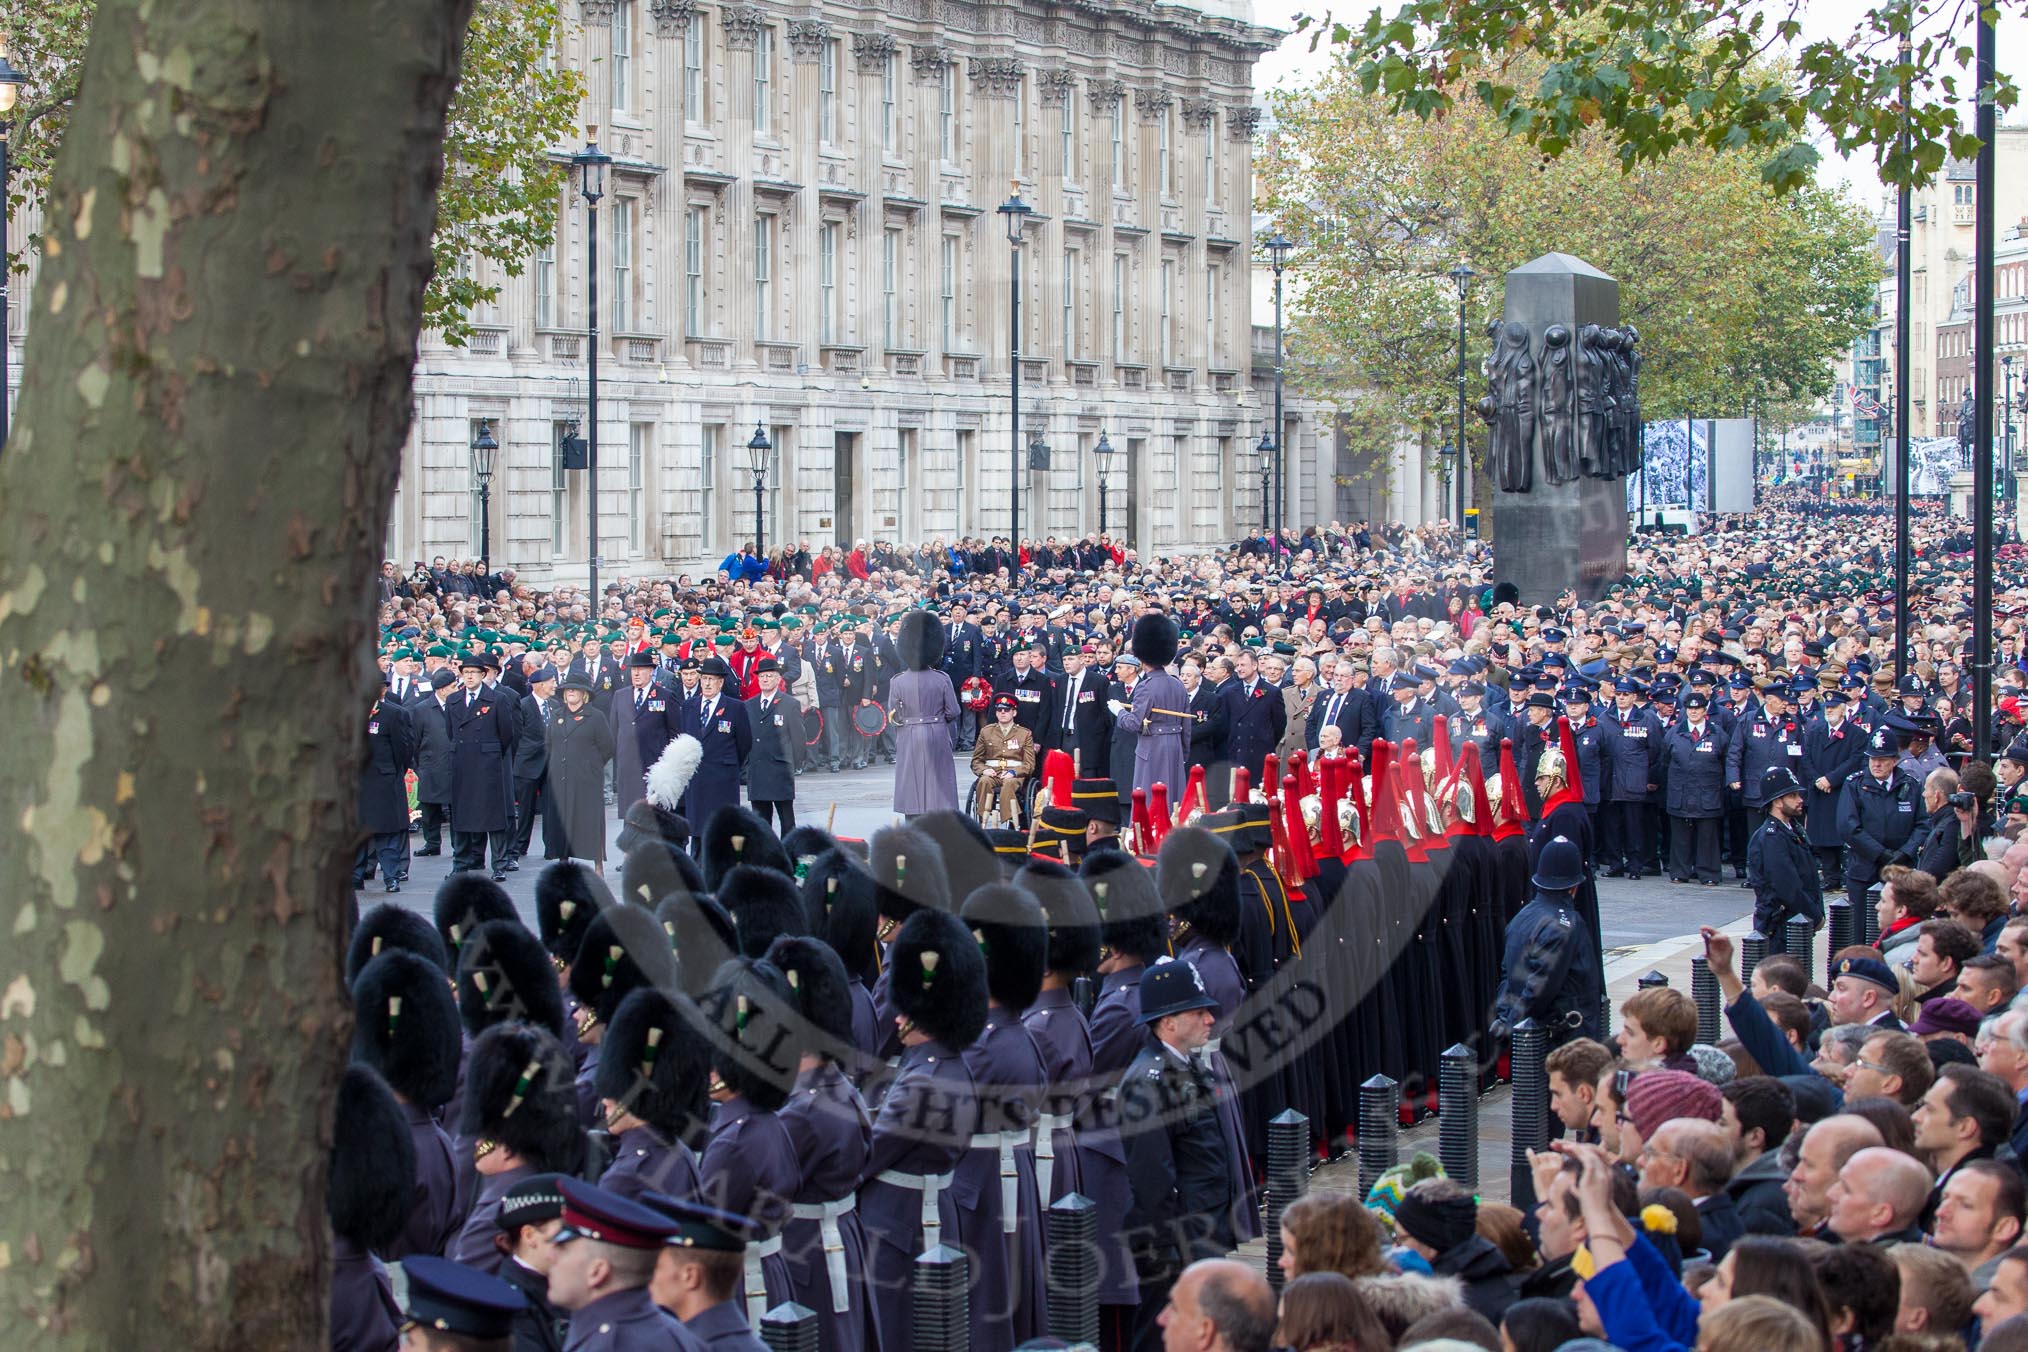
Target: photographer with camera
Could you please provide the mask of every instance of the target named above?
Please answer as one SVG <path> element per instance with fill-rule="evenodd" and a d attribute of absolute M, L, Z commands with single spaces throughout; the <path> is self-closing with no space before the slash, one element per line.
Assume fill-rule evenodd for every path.
<path fill-rule="evenodd" d="M 1931 771 L 1923 785 L 1923 804 L 1928 817 L 1921 828 L 1921 841 L 1914 865 L 1940 881 L 1953 872 L 1983 857 L 1983 840 L 1992 831 L 1987 806 L 1978 790 L 1983 782 L 1989 794 L 1994 784 L 1991 772 L 1981 761 L 1968 764 L 1962 776 L 1948 767 Z"/>

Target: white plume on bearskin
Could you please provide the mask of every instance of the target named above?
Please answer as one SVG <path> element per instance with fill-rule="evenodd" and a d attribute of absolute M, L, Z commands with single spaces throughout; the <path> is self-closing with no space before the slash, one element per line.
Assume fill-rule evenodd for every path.
<path fill-rule="evenodd" d="M 698 739 L 688 734 L 682 734 L 670 742 L 646 776 L 646 796 L 652 804 L 667 811 L 677 811 L 689 784 L 701 764 L 702 746 Z"/>

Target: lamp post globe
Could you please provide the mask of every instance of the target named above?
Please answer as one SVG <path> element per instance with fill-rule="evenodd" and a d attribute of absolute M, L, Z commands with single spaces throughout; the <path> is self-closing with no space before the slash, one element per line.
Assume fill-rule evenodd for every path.
<path fill-rule="evenodd" d="M 772 443 L 761 421 L 757 418 L 755 430 L 747 445 L 750 472 L 752 476 L 755 501 L 755 558 L 764 560 L 764 493 L 769 454 L 772 450 Z"/>
<path fill-rule="evenodd" d="M 1108 533 L 1106 509 L 1109 469 L 1116 450 L 1103 428 L 1093 449 L 1096 464 L 1099 494 L 1098 508 L 1099 532 L 1103 537 Z"/>
<path fill-rule="evenodd" d="M 1265 538 L 1272 530 L 1271 515 L 1270 482 L 1276 451 L 1276 443 L 1272 431 L 1264 431 L 1256 449 L 1260 459 L 1262 510 L 1262 533 Z"/>

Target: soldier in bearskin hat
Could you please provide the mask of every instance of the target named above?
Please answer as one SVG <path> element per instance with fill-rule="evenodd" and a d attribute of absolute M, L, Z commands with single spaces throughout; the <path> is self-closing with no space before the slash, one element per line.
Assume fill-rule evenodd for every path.
<path fill-rule="evenodd" d="M 912 1276 L 916 1256 L 938 1243 L 957 1241 L 959 1202 L 950 1194 L 950 1175 L 978 1127 L 973 1080 L 961 1054 L 984 1031 L 988 1007 L 985 962 L 970 931 L 955 915 L 923 908 L 902 923 L 889 950 L 887 972 L 901 1054 L 895 1076 L 873 1122 L 872 1146 L 858 1205 L 866 1237 L 865 1285 L 872 1305 L 874 1345 L 885 1350 L 909 1344 Z"/>
<path fill-rule="evenodd" d="M 373 1254 L 397 1245 L 411 1215 L 414 1178 L 414 1147 L 394 1092 L 368 1067 L 356 1063 L 345 1070 L 338 1089 L 325 1205 L 334 1237 L 330 1322 L 333 1347 L 382 1348 L 393 1347 L 402 1319 L 388 1282 L 375 1265 Z"/>
<path fill-rule="evenodd" d="M 1019 1019 L 1039 994 L 1047 959 L 1048 937 L 1041 908 L 1032 895 L 1008 883 L 981 887 L 966 899 L 960 912 L 985 958 L 989 1004 L 985 1031 L 963 1054 L 978 1094 L 980 1120 L 970 1148 L 959 1162 L 953 1188 L 960 1200 L 960 1236 L 974 1263 L 970 1303 L 973 1349 L 1007 1349 L 1047 1331 L 1040 1204 L 1036 1188 L 1031 1130 L 1041 1111 L 1039 1099 L 1047 1080 L 1038 1048 Z"/>
<path fill-rule="evenodd" d="M 869 843 L 868 869 L 874 881 L 874 895 L 879 918 L 878 941 L 889 944 L 901 925 L 920 909 L 953 910 L 948 874 L 933 838 L 913 825 L 894 825 L 875 832 Z M 900 1046 L 894 1035 L 894 1013 L 886 990 L 891 975 L 883 969 L 872 988 L 879 1039 L 874 1055 L 882 1061 L 893 1058 Z"/>
<path fill-rule="evenodd" d="M 778 936 L 808 933 L 800 895 L 795 883 L 785 872 L 744 864 L 735 866 L 721 879 L 715 895 L 733 922 L 739 955 L 751 958 L 762 958 Z"/>
<path fill-rule="evenodd" d="M 539 935 L 558 973 L 565 971 L 581 946 L 584 933 L 598 913 L 615 902 L 611 890 L 590 868 L 575 860 L 563 860 L 547 864 L 537 876 L 534 895 Z"/>
<path fill-rule="evenodd" d="M 637 907 L 616 905 L 598 913 L 589 927 L 568 975 L 568 990 L 577 1003 L 574 1019 L 578 1039 L 592 1048 L 579 1068 L 576 1089 L 581 1121 L 588 1129 L 598 1121 L 597 1067 L 603 1034 L 625 997 L 645 985 L 668 990 L 677 989 L 677 966 L 666 936 L 653 916 Z"/>
<path fill-rule="evenodd" d="M 621 867 L 621 899 L 642 909 L 653 910 L 672 893 L 707 895 L 703 874 L 695 859 L 683 851 L 671 851 L 654 842 L 639 843 L 624 856 Z"/>
<path fill-rule="evenodd" d="M 733 921 L 716 899 L 707 894 L 679 890 L 665 897 L 654 912 L 676 959 L 680 988 L 695 998 L 705 992 L 719 966 L 736 954 L 736 929 Z"/>
<path fill-rule="evenodd" d="M 518 923 L 494 920 L 477 928 L 461 946 L 457 986 L 458 1009 L 467 1038 L 474 1038 L 497 1024 L 515 1021 L 529 1023 L 557 1036 L 574 1054 L 574 1066 L 589 1049 L 577 1041 L 567 1013 L 560 975 L 552 963 L 551 950 Z"/>
<path fill-rule="evenodd" d="M 889 686 L 887 716 L 895 735 L 894 811 L 909 817 L 941 809 L 954 811 L 958 803 L 953 755 L 961 709 L 950 678 L 941 668 L 946 647 L 942 622 L 934 612 L 915 608 L 902 616 L 895 646 L 905 670 L 894 676 Z"/>
<path fill-rule="evenodd" d="M 366 911 L 353 930 L 348 946 L 345 971 L 348 986 L 355 982 L 361 970 L 375 957 L 390 949 L 402 949 L 418 954 L 445 972 L 451 971 L 451 963 L 443 940 L 429 920 L 397 903 L 381 903 Z"/>
<path fill-rule="evenodd" d="M 875 1061 L 882 1039 L 872 988 L 879 979 L 880 959 L 878 902 L 873 878 L 863 863 L 841 848 L 820 854 L 809 866 L 802 883 L 802 897 L 810 934 L 823 940 L 841 960 L 850 979 L 848 992 L 852 1007 L 852 1044 L 858 1056 L 845 1064 L 848 1075 L 856 1084 Z"/>
<path fill-rule="evenodd" d="M 749 1248 L 746 1296 L 751 1321 L 757 1326 L 762 1312 L 792 1297 L 787 1264 L 781 1256 L 781 1234 L 802 1181 L 800 1162 L 779 1113 L 791 1095 L 799 1068 L 805 1026 L 784 972 L 763 960 L 740 957 L 723 964 L 699 1004 L 709 1027 L 710 1097 L 715 1106 L 710 1135 L 699 1161 L 699 1199 L 752 1219 L 759 1230 L 759 1241 Z"/>
<path fill-rule="evenodd" d="M 415 1183 L 408 1220 L 397 1241 L 380 1252 L 389 1261 L 410 1254 L 441 1254 L 462 1226 L 471 1193 L 460 1189 L 451 1139 L 434 1117 L 457 1089 L 461 1047 L 457 1005 L 441 970 L 427 960 L 395 948 L 373 959 L 361 973 L 353 988 L 355 1020 L 352 1057 L 380 1075 L 397 1097 L 414 1152 Z"/>
<path fill-rule="evenodd" d="M 462 938 L 488 921 L 505 920 L 520 923 L 519 914 L 511 898 L 498 882 L 478 870 L 449 874 L 439 886 L 433 900 L 433 920 L 448 957 L 446 971 L 455 970 Z"/>
<path fill-rule="evenodd" d="M 1037 897 L 1047 928 L 1045 974 L 1037 996 L 1023 1017 L 1024 1026 L 1035 1040 L 1050 1093 L 1036 1124 L 1036 1159 L 1038 1194 L 1044 1208 L 1070 1193 L 1082 1191 L 1075 1128 L 1091 1066 L 1091 1035 L 1085 1015 L 1073 998 L 1073 983 L 1094 973 L 1100 962 L 1100 926 L 1091 896 L 1078 876 L 1066 866 L 1044 859 L 1034 859 L 1015 875 L 1014 883 Z"/>
<path fill-rule="evenodd" d="M 612 1162 L 598 1180 L 602 1188 L 631 1199 L 651 1190 L 685 1199 L 697 1195 L 696 1160 L 687 1142 L 702 1137 L 706 1112 L 707 1046 L 702 1018 L 688 997 L 644 986 L 631 992 L 620 1004 L 602 1041 L 595 1082 L 606 1130 L 612 1133 Z"/>
<path fill-rule="evenodd" d="M 725 875 L 734 867 L 742 864 L 771 869 L 786 875 L 791 872 L 791 865 L 778 837 L 768 824 L 750 810 L 733 803 L 718 809 L 706 823 L 701 841 L 701 863 L 706 889 L 716 894 Z"/>
<path fill-rule="evenodd" d="M 1179 639 L 1176 623 L 1161 612 L 1149 612 L 1136 619 L 1130 642 L 1132 652 L 1142 665 L 1142 676 L 1134 688 L 1131 706 L 1115 710 L 1120 731 L 1137 736 L 1132 789 L 1152 793 L 1155 784 L 1165 784 L 1172 799 L 1180 803 L 1186 783 L 1189 746 L 1195 720 L 1189 711 L 1189 697 L 1180 680 L 1166 670 L 1176 657 Z"/>
<path fill-rule="evenodd" d="M 518 1022 L 489 1029 L 474 1042 L 467 1064 L 466 1089 L 457 1135 L 473 1142 L 473 1153 L 480 1179 L 478 1196 L 447 1257 L 490 1273 L 498 1270 L 500 1254 L 492 1239 L 502 1201 L 509 1190 L 539 1172 L 576 1175 L 586 1163 L 587 1140 L 578 1111 L 568 1056 L 549 1034 Z"/>
<path fill-rule="evenodd" d="M 779 1114 L 801 1168 L 801 1185 L 793 1201 L 792 1218 L 783 1234 L 783 1252 L 795 1301 L 818 1313 L 819 1352 L 863 1352 L 866 1311 L 856 1281 L 864 1260 L 864 1247 L 856 1205 L 856 1189 L 864 1174 L 871 1143 L 871 1119 L 866 1103 L 838 1060 L 856 1054 L 853 988 L 865 989 L 849 976 L 839 956 L 817 938 L 777 937 L 766 956 L 789 980 L 809 1033 L 792 1095 Z"/>
<path fill-rule="evenodd" d="M 957 810 L 941 810 L 917 816 L 908 825 L 927 836 L 936 844 L 945 869 L 951 897 L 961 901 L 985 884 L 1003 881 L 1007 875 L 988 832 L 976 819 Z"/>

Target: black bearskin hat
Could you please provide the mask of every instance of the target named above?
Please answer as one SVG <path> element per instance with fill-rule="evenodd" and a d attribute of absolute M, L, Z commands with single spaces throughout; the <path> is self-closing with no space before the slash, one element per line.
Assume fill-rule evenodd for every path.
<path fill-rule="evenodd" d="M 736 865 L 722 879 L 715 896 L 733 921 L 739 955 L 761 959 L 778 936 L 806 934 L 808 930 L 797 885 L 787 874 L 748 865 Z"/>
<path fill-rule="evenodd" d="M 535 901 L 540 939 L 561 970 L 574 956 L 594 915 L 615 901 L 606 884 L 587 866 L 573 859 L 549 863 L 536 877 Z"/>
<path fill-rule="evenodd" d="M 889 994 L 893 1009 L 911 1024 L 942 1043 L 949 1051 L 960 1052 L 974 1043 L 984 1029 L 989 1011 L 985 961 L 969 928 L 955 916 L 936 910 L 919 910 L 903 923 L 889 951 Z"/>
<path fill-rule="evenodd" d="M 578 1119 L 574 1066 L 569 1055 L 550 1034 L 524 1024 L 508 1023 L 491 1028 L 474 1041 L 469 1057 L 458 1134 L 475 1141 L 482 1152 L 490 1145 L 512 1150 L 537 1172 L 577 1173 L 584 1161 L 587 1140 Z"/>
<path fill-rule="evenodd" d="M 686 850 L 692 835 L 692 828 L 687 819 L 677 812 L 660 807 L 646 797 L 633 802 L 624 815 L 617 839 L 618 848 L 625 852 L 644 845 L 659 844 L 673 850 Z"/>
<path fill-rule="evenodd" d="M 627 996 L 616 1012 L 601 1045 L 595 1076 L 595 1091 L 600 1099 L 616 1102 L 671 1142 L 688 1138 L 702 1122 L 707 1111 L 708 1042 L 698 1035 L 703 1022 L 688 996 L 643 987 Z"/>
<path fill-rule="evenodd" d="M 732 867 L 742 864 L 773 869 L 785 875 L 791 871 L 787 854 L 770 826 L 749 809 L 729 803 L 715 812 L 705 827 L 702 843 L 702 864 L 706 890 L 716 893 L 724 876 Z"/>
<path fill-rule="evenodd" d="M 838 847 L 838 839 L 822 828 L 807 824 L 798 824 L 782 837 L 783 848 L 790 862 L 792 875 L 800 884 L 813 860 L 828 850 Z"/>
<path fill-rule="evenodd" d="M 450 964 L 447 970 L 454 970 L 461 939 L 488 921 L 505 920 L 520 923 L 518 913 L 508 892 L 481 871 L 466 871 L 449 875 L 439 886 L 434 899 L 434 922 L 447 952 Z"/>
<path fill-rule="evenodd" d="M 1159 892 L 1168 911 L 1214 944 L 1228 947 L 1238 939 L 1240 931 L 1239 864 L 1230 846 L 1207 830 L 1187 826 L 1173 830 L 1160 846 L 1157 869 Z"/>
<path fill-rule="evenodd" d="M 943 625 L 937 615 L 928 610 L 914 609 L 902 615 L 896 641 L 896 649 L 903 665 L 911 671 L 925 671 L 939 668 L 944 660 L 946 641 Z"/>
<path fill-rule="evenodd" d="M 443 972 L 427 960 L 399 949 L 385 952 L 368 963 L 353 986 L 355 1018 L 352 1058 L 376 1071 L 399 1095 L 427 1111 L 446 1104 L 456 1091 L 462 1043 L 457 1004 Z"/>
<path fill-rule="evenodd" d="M 903 920 L 919 909 L 926 908 L 949 912 L 951 908 L 949 883 L 941 853 L 931 836 L 911 825 L 893 825 L 877 830 L 871 838 L 869 864 L 874 879 L 876 902 L 880 916 L 893 920 Z"/>
<path fill-rule="evenodd" d="M 561 1039 L 564 1031 L 564 1003 L 551 956 L 534 936 L 519 925 L 495 920 L 479 927 L 461 945 L 457 1000 L 465 1030 L 474 1037 L 495 1024 L 517 1020 L 533 1024 Z"/>
<path fill-rule="evenodd" d="M 680 891 L 665 897 L 654 914 L 675 959 L 679 988 L 694 996 L 704 990 L 719 966 L 736 954 L 736 926 L 722 906 L 709 894 Z"/>
<path fill-rule="evenodd" d="M 1170 954 L 1168 920 L 1149 869 L 1121 850 L 1101 850 L 1089 854 L 1081 873 L 1100 917 L 1103 947 L 1149 962 Z"/>
<path fill-rule="evenodd" d="M 823 939 L 839 956 L 854 979 L 872 979 L 877 970 L 878 905 L 872 876 L 858 859 L 841 848 L 826 852 L 812 863 L 801 887 L 809 933 Z"/>
<path fill-rule="evenodd" d="M 443 972 L 449 972 L 450 962 L 444 941 L 430 922 L 419 914 L 394 903 L 384 901 L 368 910 L 354 929 L 347 953 L 346 976 L 348 986 L 357 981 L 360 971 L 375 957 L 386 951 L 400 949 L 412 952 L 433 963 Z"/>
<path fill-rule="evenodd" d="M 960 902 L 982 886 L 1003 880 L 1004 871 L 991 839 L 976 820 L 956 811 L 940 810 L 920 815 L 909 825 L 932 839 L 939 849 L 949 883 L 951 897 Z"/>
<path fill-rule="evenodd" d="M 1039 859 L 1030 862 L 1017 873 L 1013 882 L 1036 896 L 1048 927 L 1047 970 L 1070 975 L 1083 975 L 1095 971 L 1100 961 L 1100 924 L 1091 896 L 1079 876 L 1065 865 Z"/>
<path fill-rule="evenodd" d="M 621 900 L 651 911 L 673 893 L 686 892 L 693 895 L 706 893 L 702 873 L 694 859 L 684 850 L 669 850 L 654 842 L 646 842 L 628 851 L 621 864 Z"/>
<path fill-rule="evenodd" d="M 697 1001 L 706 1020 L 716 1031 L 709 1039 L 711 1067 L 716 1078 L 760 1111 L 774 1112 L 785 1104 L 793 1091 L 803 1047 L 809 1041 L 797 998 L 784 973 L 768 961 L 739 957 L 727 962 L 714 974 L 710 989 Z"/>
<path fill-rule="evenodd" d="M 973 932 L 985 961 L 988 989 L 993 1001 L 1017 1017 L 1032 1004 L 1041 990 L 1047 961 L 1048 939 L 1044 916 L 1036 899 L 1024 890 L 1007 883 L 992 883 L 973 892 L 964 903 L 960 915 Z"/>
<path fill-rule="evenodd" d="M 767 960 L 782 971 L 794 990 L 800 1010 L 815 1035 L 811 1049 L 837 1060 L 847 1058 L 855 1046 L 851 981 L 839 956 L 828 945 L 814 938 L 785 935 L 776 939 L 766 955 Z"/>
<path fill-rule="evenodd" d="M 669 947 L 668 938 L 651 913 L 635 906 L 617 905 L 596 915 L 568 975 L 569 989 L 578 1002 L 578 1034 L 582 1040 L 597 1041 L 588 1035 L 594 1028 L 609 1024 L 621 1001 L 634 990 L 646 985 L 672 990 L 676 988 L 676 960 Z"/>
<path fill-rule="evenodd" d="M 1146 670 L 1165 669 L 1174 659 L 1178 649 L 1179 635 L 1176 623 L 1168 616 L 1159 612 L 1148 612 L 1136 619 L 1131 635 L 1130 650 Z"/>
<path fill-rule="evenodd" d="M 327 1212 L 334 1234 L 363 1250 L 386 1250 L 395 1244 L 406 1227 L 413 1202 L 416 1168 L 415 1150 L 408 1124 L 392 1089 L 369 1067 L 356 1063 L 346 1068 L 337 1093 L 327 1189 Z"/>

